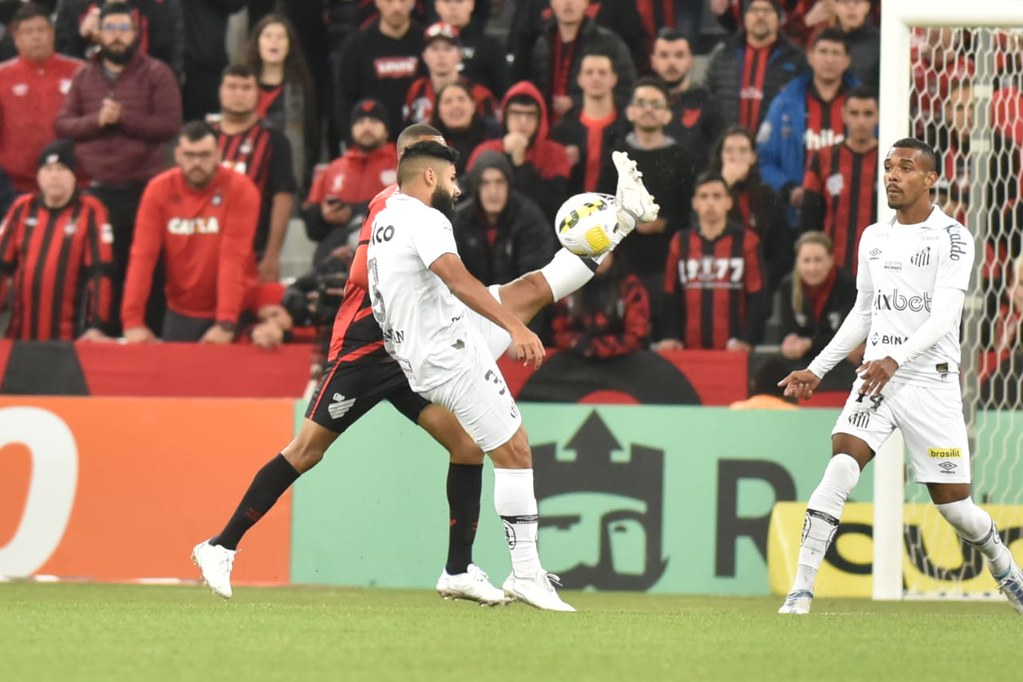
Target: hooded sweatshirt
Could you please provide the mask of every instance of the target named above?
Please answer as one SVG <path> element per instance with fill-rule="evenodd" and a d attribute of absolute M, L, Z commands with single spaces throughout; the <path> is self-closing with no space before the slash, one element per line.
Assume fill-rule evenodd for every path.
<path fill-rule="evenodd" d="M 512 167 L 504 154 L 490 150 L 478 157 L 469 176 L 470 199 L 459 204 L 452 222 L 459 254 L 467 269 L 486 285 L 509 282 L 526 273 L 540 268 L 548 262 L 557 248 L 553 227 L 533 201 L 519 192 L 511 190 L 504 208 L 493 223 L 486 215 L 479 199 L 479 189 L 483 171 L 494 168 L 500 171 L 511 185 L 513 174 Z"/>
<path fill-rule="evenodd" d="M 510 99 L 525 94 L 539 106 L 539 125 L 527 149 L 524 162 L 518 166 L 512 165 L 513 188 L 526 196 L 535 198 L 546 216 L 552 221 L 566 193 L 570 166 L 566 150 L 562 145 L 549 139 L 549 127 L 547 121 L 547 107 L 538 89 L 531 82 L 523 81 L 510 87 L 501 102 L 502 134 L 507 133 L 507 111 Z M 473 151 L 467 166 L 470 173 L 480 155 L 489 150 L 504 154 L 503 139 L 485 141 Z M 505 155 L 510 162 L 510 155 Z"/>

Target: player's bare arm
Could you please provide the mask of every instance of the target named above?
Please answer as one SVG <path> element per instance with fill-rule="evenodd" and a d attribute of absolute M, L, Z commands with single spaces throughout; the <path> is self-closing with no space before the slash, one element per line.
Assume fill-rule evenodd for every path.
<path fill-rule="evenodd" d="M 538 368 L 542 362 L 545 352 L 544 348 L 538 337 L 532 332 L 513 314 L 496 301 L 484 286 L 468 272 L 461 260 L 455 254 L 447 253 L 438 258 L 430 265 L 430 269 L 438 276 L 455 296 L 473 310 L 508 331 L 511 337 L 511 347 L 514 357 Z"/>

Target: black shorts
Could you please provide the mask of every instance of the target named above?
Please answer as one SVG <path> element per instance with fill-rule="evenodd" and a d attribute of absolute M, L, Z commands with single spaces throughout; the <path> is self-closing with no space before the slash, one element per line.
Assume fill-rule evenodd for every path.
<path fill-rule="evenodd" d="M 430 402 L 411 390 L 405 376 L 396 362 L 339 362 L 335 360 L 327 364 L 304 416 L 321 426 L 338 434 L 342 433 L 382 400 L 388 400 L 397 410 L 414 423 L 418 422 L 419 415 Z"/>

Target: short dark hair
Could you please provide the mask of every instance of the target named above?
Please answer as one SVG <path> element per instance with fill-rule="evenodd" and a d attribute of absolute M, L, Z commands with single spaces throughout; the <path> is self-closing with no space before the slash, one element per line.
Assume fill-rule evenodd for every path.
<path fill-rule="evenodd" d="M 99 17 L 101 21 L 107 17 L 113 15 L 127 15 L 131 17 L 133 25 L 135 22 L 135 17 L 132 6 L 125 2 L 116 1 L 114 2 L 108 2 L 102 6 Z"/>
<path fill-rule="evenodd" d="M 877 91 L 865 85 L 860 85 L 849 90 L 846 94 L 846 101 L 853 99 L 870 99 L 878 103 L 879 99 Z"/>
<path fill-rule="evenodd" d="M 253 66 L 243 63 L 234 63 L 228 65 L 222 72 L 222 79 L 227 77 L 254 78 L 258 78 L 257 73 Z"/>
<path fill-rule="evenodd" d="M 938 168 L 938 158 L 936 153 L 932 147 L 927 143 L 919 139 L 906 137 L 898 140 L 892 144 L 892 149 L 899 148 L 917 150 L 930 166 L 930 170 L 937 172 Z"/>
<path fill-rule="evenodd" d="M 11 30 L 16 31 L 21 22 L 40 17 L 44 18 L 48 24 L 53 25 L 52 19 L 49 11 L 44 7 L 36 3 L 30 2 L 22 4 L 17 10 L 13 16 L 11 22 Z"/>
<path fill-rule="evenodd" d="M 217 131 L 204 120 L 194 120 L 186 123 L 182 128 L 177 139 L 185 139 L 191 142 L 197 142 L 208 136 L 213 136 L 215 140 L 217 137 Z"/>
<path fill-rule="evenodd" d="M 674 42 L 678 40 L 685 40 L 689 42 L 688 37 L 682 32 L 675 27 L 671 26 L 664 26 L 658 30 L 655 36 L 655 40 L 664 40 L 670 42 Z"/>
<path fill-rule="evenodd" d="M 615 61 L 612 55 L 606 51 L 595 49 L 584 51 L 580 58 L 580 63 L 587 57 L 602 57 L 607 58 L 610 64 L 612 72 L 617 74 L 618 70 L 616 66 Z"/>
<path fill-rule="evenodd" d="M 694 196 L 698 189 L 704 185 L 714 183 L 721 183 L 727 191 L 729 186 L 723 176 L 717 173 L 706 172 L 699 175 L 696 179 L 693 186 L 693 192 Z"/>
<path fill-rule="evenodd" d="M 835 27 L 829 27 L 820 31 L 813 39 L 811 45 L 811 49 L 815 47 L 821 42 L 831 42 L 841 44 L 844 51 L 848 54 L 849 50 L 845 35 L 841 30 Z"/>
<path fill-rule="evenodd" d="M 645 76 L 636 80 L 632 86 L 631 93 L 634 94 L 640 87 L 649 87 L 657 89 L 664 95 L 666 100 L 670 98 L 668 89 L 665 83 L 659 78 L 652 76 Z"/>
<path fill-rule="evenodd" d="M 443 138 L 442 133 L 435 127 L 426 123 L 416 123 L 408 126 L 400 132 L 396 140 L 396 148 L 402 151 L 403 156 L 406 149 L 414 143 L 413 141 L 420 138 L 437 137 Z"/>
<path fill-rule="evenodd" d="M 398 183 L 400 187 L 408 178 L 409 166 L 420 160 L 427 159 L 433 159 L 449 163 L 453 165 L 457 164 L 459 153 L 454 149 L 433 140 L 425 140 L 408 145 L 398 163 Z"/>
<path fill-rule="evenodd" d="M 522 93 L 511 96 L 506 104 L 505 109 L 511 105 L 534 106 L 539 112 L 540 108 L 540 104 L 535 98 L 530 95 Z"/>

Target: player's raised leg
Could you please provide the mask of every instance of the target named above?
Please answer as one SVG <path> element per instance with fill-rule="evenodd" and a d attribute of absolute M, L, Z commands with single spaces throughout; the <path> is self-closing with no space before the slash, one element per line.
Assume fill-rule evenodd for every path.
<path fill-rule="evenodd" d="M 465 431 L 451 412 L 441 406 L 430 403 L 422 410 L 417 423 L 451 454 L 446 487 L 449 509 L 449 540 L 447 560 L 436 586 L 437 592 L 446 599 L 466 599 L 486 605 L 506 604 L 508 600 L 502 590 L 491 584 L 486 573 L 472 562 L 472 553 L 480 512 L 480 498 L 482 487 L 483 452 Z"/>
<path fill-rule="evenodd" d="M 226 599 L 232 596 L 230 577 L 237 547 L 245 533 L 271 509 L 279 498 L 294 482 L 303 473 L 318 463 L 339 434 L 324 428 L 307 418 L 303 422 L 298 436 L 279 454 L 274 457 L 258 471 L 226 525 L 218 535 L 195 546 L 192 553 L 193 562 L 199 567 L 204 581 L 216 594 Z"/>
<path fill-rule="evenodd" d="M 835 433 L 832 439 L 833 455 L 818 486 L 811 495 L 806 509 L 795 580 L 792 587 L 779 611 L 783 614 L 809 614 L 813 597 L 816 576 L 827 550 L 834 538 L 845 502 L 859 480 L 861 470 L 873 456 L 873 452 L 866 442 L 849 434 Z"/>
<path fill-rule="evenodd" d="M 928 490 L 936 508 L 963 540 L 977 548 L 987 559 L 989 570 L 996 581 L 999 589 L 1016 611 L 1023 615 L 1023 572 L 1013 558 L 1012 554 L 1004 544 L 990 515 L 972 501 L 970 483 L 952 484 L 928 483 Z"/>
<path fill-rule="evenodd" d="M 569 295 L 580 288 L 591 279 L 603 254 L 615 248 L 640 223 L 656 220 L 660 208 L 642 183 L 642 175 L 625 152 L 613 152 L 612 157 L 618 172 L 618 184 L 615 197 L 586 193 L 568 198 L 559 211 L 560 223 L 566 222 L 566 217 L 575 216 L 575 221 L 580 222 L 580 212 L 592 211 L 591 198 L 595 197 L 607 203 L 607 209 L 586 215 L 582 220 L 593 219 L 593 228 L 607 235 L 596 247 L 585 238 L 585 225 L 563 230 L 564 225 L 556 225 L 559 237 L 565 245 L 546 266 L 499 287 L 497 298 L 523 322 L 528 322 L 544 307 Z"/>

